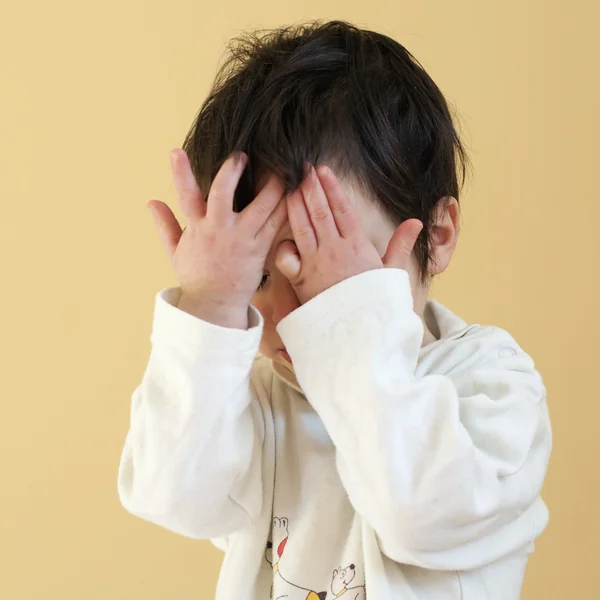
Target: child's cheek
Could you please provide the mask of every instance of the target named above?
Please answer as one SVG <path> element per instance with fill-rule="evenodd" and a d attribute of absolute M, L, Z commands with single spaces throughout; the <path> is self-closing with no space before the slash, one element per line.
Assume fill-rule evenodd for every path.
<path fill-rule="evenodd" d="M 263 318 L 263 332 L 259 346 L 259 350 L 261 354 L 269 358 L 275 358 L 279 348 L 274 345 L 273 340 L 277 337 L 275 328 L 270 310 L 259 302 L 253 304 L 255 307 L 261 314 Z"/>

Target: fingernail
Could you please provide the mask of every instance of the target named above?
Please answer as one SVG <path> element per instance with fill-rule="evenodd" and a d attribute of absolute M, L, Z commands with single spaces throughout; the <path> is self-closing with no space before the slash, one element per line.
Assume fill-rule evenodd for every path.
<path fill-rule="evenodd" d="M 242 151 L 234 151 L 234 157 L 236 165 L 236 166 L 240 167 L 245 164 L 245 159 L 246 161 L 247 155 Z"/>
<path fill-rule="evenodd" d="M 170 153 L 170 159 L 172 164 L 174 164 L 177 158 L 177 154 L 178 154 L 176 150 L 172 150 Z"/>
<path fill-rule="evenodd" d="M 329 166 L 325 165 L 321 165 L 320 168 L 319 178 L 334 179 L 335 177 L 332 170 Z"/>

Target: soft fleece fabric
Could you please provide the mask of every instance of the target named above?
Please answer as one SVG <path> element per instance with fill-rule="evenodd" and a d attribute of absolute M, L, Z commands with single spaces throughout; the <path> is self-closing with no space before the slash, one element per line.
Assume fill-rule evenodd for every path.
<path fill-rule="evenodd" d="M 414 310 L 407 271 L 381 268 L 342 281 L 286 316 L 277 329 L 294 363 L 295 374 L 257 354 L 263 325 L 261 314 L 251 306 L 249 330 L 229 329 L 205 322 L 176 308 L 180 288 L 168 288 L 156 294 L 150 356 L 142 381 L 133 394 L 130 425 L 119 467 L 118 490 L 122 504 L 132 514 L 188 537 L 209 539 L 225 552 L 216 600 L 285 598 L 292 600 L 392 600 L 513 600 L 519 598 L 526 561 L 549 518 L 540 494 L 551 450 L 551 434 L 544 384 L 531 359 L 505 330 L 491 326 L 469 325 L 435 300 L 428 301 L 424 317 L 438 341 L 421 348 L 424 324 Z"/>

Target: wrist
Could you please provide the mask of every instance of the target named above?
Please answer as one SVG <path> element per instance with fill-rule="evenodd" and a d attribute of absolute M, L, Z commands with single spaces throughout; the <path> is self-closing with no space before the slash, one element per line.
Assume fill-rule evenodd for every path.
<path fill-rule="evenodd" d="M 218 303 L 213 303 L 187 295 L 182 293 L 178 302 L 177 308 L 195 317 L 205 321 L 222 327 L 248 330 L 248 306 L 235 306 Z"/>

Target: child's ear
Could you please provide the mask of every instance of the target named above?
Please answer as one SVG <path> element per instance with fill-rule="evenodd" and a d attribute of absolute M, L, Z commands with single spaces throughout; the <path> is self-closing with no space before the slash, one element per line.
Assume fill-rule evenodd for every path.
<path fill-rule="evenodd" d="M 460 214 L 458 202 L 454 197 L 440 199 L 435 207 L 433 217 L 431 229 L 431 242 L 432 262 L 429 266 L 428 270 L 430 275 L 437 275 L 443 272 L 448 266 L 456 247 L 460 228 Z"/>

